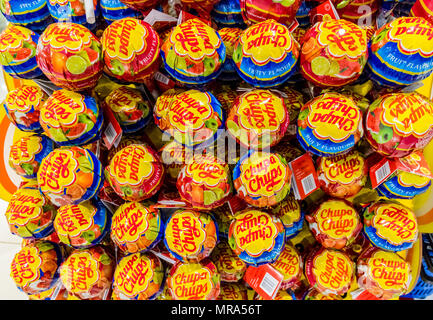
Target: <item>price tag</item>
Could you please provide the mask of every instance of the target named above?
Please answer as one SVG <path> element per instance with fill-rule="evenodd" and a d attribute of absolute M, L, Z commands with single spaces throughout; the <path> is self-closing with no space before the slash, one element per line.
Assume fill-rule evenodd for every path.
<path fill-rule="evenodd" d="M 257 267 L 249 266 L 246 271 L 243 279 L 263 298 L 267 300 L 273 300 L 277 293 L 281 285 L 284 276 L 269 264 L 265 264 Z"/>
<path fill-rule="evenodd" d="M 292 182 L 291 180 L 292 188 L 296 200 L 303 200 L 312 193 L 320 188 L 314 163 L 309 153 L 305 153 L 305 154 L 288 163 L 293 173 L 292 176 Z"/>

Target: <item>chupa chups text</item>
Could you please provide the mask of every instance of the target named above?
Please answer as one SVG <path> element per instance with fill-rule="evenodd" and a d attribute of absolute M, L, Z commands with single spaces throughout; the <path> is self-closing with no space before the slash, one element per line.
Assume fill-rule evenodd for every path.
<path fill-rule="evenodd" d="M 327 29 L 331 32 L 326 36 L 328 41 L 338 46 L 341 51 L 355 51 L 359 50 L 358 44 L 365 46 L 366 42 L 366 38 L 363 31 L 356 25 L 349 24 L 337 23 L 333 20 L 323 22 L 323 28 Z M 341 30 L 347 30 L 343 33 L 338 31 Z"/>
<path fill-rule="evenodd" d="M 69 166 L 71 161 L 71 159 L 67 153 L 60 151 L 54 154 L 48 161 L 44 161 L 38 173 L 38 175 L 41 181 L 38 187 L 48 186 L 52 190 L 60 190 L 60 186 L 59 179 L 64 179 L 69 178 L 71 174 Z"/>
<path fill-rule="evenodd" d="M 78 256 L 78 260 L 76 264 L 76 257 L 71 256 L 67 265 L 68 278 L 71 291 L 75 291 L 75 292 L 79 291 L 86 292 L 89 290 L 88 285 L 88 279 L 92 279 L 95 275 L 95 271 L 91 267 L 88 258 L 84 256 Z"/>
<path fill-rule="evenodd" d="M 140 179 L 139 172 L 140 164 L 140 160 L 144 159 L 146 152 L 143 148 L 127 147 L 122 149 L 121 153 L 115 156 L 113 160 L 113 169 L 116 174 L 122 179 L 129 179 L 137 183 Z M 126 175 L 129 171 L 129 176 Z"/>
<path fill-rule="evenodd" d="M 406 95 L 404 96 L 395 96 L 389 104 L 388 108 L 390 109 L 389 114 L 394 118 L 398 119 L 398 121 L 402 123 L 405 129 L 408 129 L 412 127 L 414 123 L 421 120 L 424 116 L 424 115 L 433 113 L 433 109 L 431 105 L 420 100 L 415 96 Z M 400 117 L 404 114 L 404 118 Z"/>
<path fill-rule="evenodd" d="M 203 297 L 212 288 L 209 288 L 210 275 L 207 270 L 202 270 L 204 271 L 191 273 L 180 272 L 174 276 L 173 281 L 175 285 L 174 290 L 175 295 L 180 298 L 188 298 L 190 299 L 195 298 L 199 299 Z"/>
<path fill-rule="evenodd" d="M 392 206 L 389 208 L 385 208 L 377 219 L 375 219 L 375 225 L 380 226 L 391 230 L 395 232 L 397 236 L 403 239 L 407 239 L 415 234 L 417 227 L 416 221 L 411 217 L 406 209 L 399 207 Z"/>
<path fill-rule="evenodd" d="M 59 43 L 77 42 L 79 38 L 80 39 L 83 39 L 85 36 L 84 31 L 80 28 L 75 27 L 71 25 L 69 28 L 63 28 L 57 25 L 53 24 L 45 31 L 44 32 L 44 36 L 43 40 L 46 44 L 50 42 L 50 40 L 54 39 Z M 73 28 L 73 31 L 70 29 Z"/>
<path fill-rule="evenodd" d="M 22 283 L 26 280 L 34 278 L 35 274 L 34 270 L 30 267 L 37 261 L 35 257 L 30 250 L 22 250 L 17 253 L 14 259 L 11 270 L 13 277 L 17 283 Z"/>
<path fill-rule="evenodd" d="M 260 128 L 269 128 L 277 127 L 278 125 L 277 113 L 274 107 L 274 102 L 272 98 L 272 95 L 266 92 L 259 93 L 250 93 L 244 97 L 248 104 L 248 108 L 244 108 L 242 111 L 243 115 L 247 117 L 250 126 Z"/>
<path fill-rule="evenodd" d="M 105 37 L 106 45 L 111 52 L 115 52 L 118 50 L 124 56 L 129 56 L 128 47 L 131 41 L 131 32 L 135 29 L 137 25 L 136 21 L 130 19 L 126 19 L 128 20 L 124 20 L 122 24 L 118 23 L 113 23 L 107 30 Z M 121 44 L 117 46 L 116 44 L 117 40 Z"/>
<path fill-rule="evenodd" d="M 75 206 L 59 208 L 57 215 L 58 215 L 57 222 L 60 227 L 67 232 L 72 232 L 78 229 L 77 225 L 81 227 L 84 226 L 89 225 L 89 221 L 84 215 L 79 206 Z M 74 221 L 71 219 L 73 217 Z"/>
<path fill-rule="evenodd" d="M 296 273 L 299 268 L 299 257 L 290 250 L 283 250 L 278 259 L 271 265 L 274 267 L 285 272 L 285 274 L 292 275 Z"/>
<path fill-rule="evenodd" d="M 341 235 L 346 233 L 353 229 L 354 223 L 354 219 L 355 215 L 353 209 L 336 209 L 334 210 L 331 208 L 320 210 L 319 215 L 321 219 L 320 228 L 325 231 L 333 231 L 337 235 Z"/>
<path fill-rule="evenodd" d="M 238 238 L 240 246 L 243 247 L 253 242 L 260 240 L 264 240 L 272 238 L 274 235 L 274 231 L 271 225 L 270 219 L 267 215 L 263 214 L 259 215 L 247 214 L 245 216 L 237 220 L 236 229 L 236 233 L 238 234 Z"/>
<path fill-rule="evenodd" d="M 135 292 L 137 287 L 143 287 L 149 279 L 149 267 L 147 262 L 145 259 L 141 259 L 138 255 L 135 254 L 130 257 L 125 265 L 119 270 L 116 280 L 117 285 L 123 289 L 127 294 L 131 294 Z"/>
<path fill-rule="evenodd" d="M 326 260 L 323 272 L 321 272 L 319 278 L 321 283 L 328 285 L 334 289 L 340 289 L 343 283 L 347 283 L 350 277 L 349 274 L 349 267 L 344 259 L 338 256 L 331 254 L 327 252 L 326 255 Z"/>
<path fill-rule="evenodd" d="M 343 176 L 347 179 L 351 178 L 361 171 L 361 161 L 358 157 L 354 158 L 349 153 L 344 155 L 340 155 L 333 157 L 329 157 L 323 158 L 323 165 L 327 170 L 327 176 L 334 179 L 339 176 Z"/>
<path fill-rule="evenodd" d="M 171 103 L 170 110 L 171 118 L 173 122 L 181 124 L 183 126 L 190 124 L 195 125 L 201 117 L 203 115 L 209 111 L 209 107 L 201 103 L 197 100 L 192 97 L 187 93 L 176 96 L 178 99 L 173 99 Z"/>
<path fill-rule="evenodd" d="M 38 97 L 39 91 L 37 87 L 33 86 L 22 86 L 19 91 L 12 91 L 8 94 L 7 98 L 8 108 L 11 107 L 16 106 L 19 108 L 17 109 L 22 109 L 27 108 L 28 104 L 31 103 L 36 102 Z"/>
<path fill-rule="evenodd" d="M 197 219 L 190 216 L 184 216 L 180 217 L 174 217 L 171 219 L 172 227 L 172 234 L 173 244 L 176 251 L 180 253 L 194 253 L 198 251 L 197 244 L 197 239 L 201 239 L 201 231 Z"/>
<path fill-rule="evenodd" d="M 250 165 L 244 170 L 243 175 L 245 180 L 248 181 L 248 187 L 250 191 L 257 192 L 263 188 L 264 188 L 269 192 L 273 191 L 275 186 L 276 186 L 280 183 L 284 176 L 285 172 L 283 172 L 282 167 L 277 161 L 276 157 L 272 155 L 272 156 L 266 158 L 259 162 Z"/>
<path fill-rule="evenodd" d="M 248 39 L 252 39 L 250 38 L 257 35 L 259 36 L 247 42 L 247 50 L 251 50 L 251 48 L 257 48 L 259 47 L 273 45 L 273 47 L 285 47 L 289 44 L 290 39 L 287 28 L 280 24 L 270 23 L 262 23 L 247 30 L 245 38 Z"/>
<path fill-rule="evenodd" d="M 136 237 L 138 233 L 139 228 L 146 222 L 143 216 L 144 216 L 142 210 L 138 209 L 135 202 L 133 202 L 127 207 L 118 214 L 113 217 L 112 230 L 118 239 L 123 239 L 127 234 L 131 238 Z"/>
<path fill-rule="evenodd" d="M 179 32 L 175 36 L 175 40 L 180 43 L 184 51 L 198 52 L 204 49 L 210 50 L 214 48 L 210 40 L 206 26 L 201 23 L 192 24 L 194 23 L 183 23 L 178 26 Z M 198 39 L 202 39 L 201 43 L 204 48 L 202 48 Z"/>
<path fill-rule="evenodd" d="M 395 32 L 395 36 L 399 36 L 404 34 L 408 35 L 412 34 L 421 35 L 426 35 L 427 37 L 426 41 L 431 41 L 433 38 L 433 30 L 430 25 L 426 20 L 418 17 L 409 17 L 411 18 L 401 19 L 398 22 L 397 30 Z M 416 23 L 416 25 L 413 25 L 409 27 L 405 26 L 402 26 L 402 24 L 413 24 Z"/>
<path fill-rule="evenodd" d="M 402 261 L 391 260 L 387 260 L 383 258 L 373 258 L 370 260 L 371 268 L 371 273 L 373 278 L 385 280 L 385 285 L 390 287 L 402 285 L 406 283 L 407 277 L 406 262 Z"/>

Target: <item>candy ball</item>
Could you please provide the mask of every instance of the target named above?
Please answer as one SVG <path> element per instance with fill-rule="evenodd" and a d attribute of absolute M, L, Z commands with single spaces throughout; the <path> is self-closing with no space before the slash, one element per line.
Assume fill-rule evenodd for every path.
<path fill-rule="evenodd" d="M 175 141 L 173 141 L 163 146 L 159 152 L 162 162 L 165 167 L 167 175 L 166 178 L 168 182 L 172 184 L 176 184 L 178 177 L 179 173 L 186 164 L 191 162 L 194 154 L 193 150 Z"/>
<path fill-rule="evenodd" d="M 58 245 L 52 242 L 40 240 L 34 243 L 22 247 L 20 251 L 16 253 L 12 261 L 10 275 L 19 290 L 29 295 L 41 293 L 54 287 L 58 282 L 59 276 L 58 269 L 63 260 L 63 255 Z"/>
<path fill-rule="evenodd" d="M 280 219 L 284 227 L 285 231 L 286 240 L 295 237 L 299 233 L 303 226 L 304 222 L 304 210 L 301 209 L 301 206 L 299 201 L 295 199 L 294 195 L 291 193 L 282 201 L 275 206 L 270 208 L 268 212 L 276 217 Z"/>
<path fill-rule="evenodd" d="M 138 202 L 126 202 L 117 208 L 117 209 L 112 217 L 110 237 L 116 245 L 123 253 L 127 254 L 147 251 L 151 249 L 162 239 L 164 227 L 159 210 L 150 206 L 152 205 Z"/>
<path fill-rule="evenodd" d="M 143 17 L 141 12 L 130 7 L 121 1 L 119 0 L 100 0 L 101 13 L 104 19 L 109 25 L 115 21 L 118 20 L 129 17 L 139 19 Z"/>
<path fill-rule="evenodd" d="M 245 22 L 250 25 L 264 21 L 268 19 L 273 19 L 282 24 L 289 26 L 293 23 L 297 12 L 300 6 L 303 1 L 299 0 L 278 0 L 268 1 L 246 0 L 240 0 L 241 12 Z"/>
<path fill-rule="evenodd" d="M 217 78 L 221 72 L 226 59 L 226 48 L 218 32 L 198 19 L 191 19 L 176 26 L 164 42 L 161 48 L 161 56 L 164 63 L 164 67 L 168 74 L 181 83 L 188 85 L 203 85 Z"/>
<path fill-rule="evenodd" d="M 219 28 L 242 28 L 245 26 L 242 15 L 241 11 L 240 2 L 239 0 L 221 0 L 214 5 L 211 14 L 213 20 L 215 21 Z"/>
<path fill-rule="evenodd" d="M 91 5 L 92 5 L 92 9 L 89 8 L 89 11 L 93 9 L 93 13 L 94 17 L 93 21 L 88 21 L 88 16 L 89 12 L 86 14 L 85 4 L 84 1 L 76 0 L 47 0 L 48 9 L 51 15 L 55 22 L 67 21 L 82 25 L 91 30 L 96 29 L 96 19 L 98 19 L 100 14 L 100 8 L 97 0 L 92 0 Z"/>
<path fill-rule="evenodd" d="M 220 1 L 218 0 L 180 0 L 181 6 L 182 4 L 182 9 L 187 12 L 191 12 L 193 14 L 203 18 L 207 20 L 210 20 L 210 13 L 212 10 L 215 4 L 216 4 Z"/>
<path fill-rule="evenodd" d="M 43 31 L 52 21 L 48 8 L 46 0 L 25 1 L 17 0 L 5 0 L 0 2 L 0 9 L 4 16 L 7 20 L 15 25 L 23 26 L 32 30 L 39 33 Z"/>
<path fill-rule="evenodd" d="M 41 191 L 54 205 L 59 206 L 75 204 L 88 200 L 95 196 L 99 191 L 102 185 L 103 178 L 102 173 L 102 165 L 96 156 L 90 151 L 83 148 L 74 146 L 74 147 L 54 149 L 47 157 L 42 160 L 37 176 L 37 182 Z"/>
<path fill-rule="evenodd" d="M 7 117 L 19 130 L 39 133 L 43 131 L 40 123 L 39 122 L 40 110 L 49 96 L 37 86 L 29 85 L 24 85 L 8 92 L 3 103 Z"/>
<path fill-rule="evenodd" d="M 225 81 L 236 81 L 240 79 L 236 71 L 236 67 L 234 62 L 232 58 L 235 47 L 239 37 L 242 33 L 242 29 L 238 28 L 223 28 L 218 31 L 224 44 L 226 48 L 226 58 L 225 62 L 222 67 L 222 71 L 218 79 Z"/>
<path fill-rule="evenodd" d="M 148 146 L 144 144 L 132 144 L 117 152 L 112 159 L 109 164 L 105 169 L 105 176 L 116 193 L 123 199 L 127 201 L 141 201 L 149 198 L 156 194 L 162 186 L 164 179 L 165 169 L 157 153 Z"/>
<path fill-rule="evenodd" d="M 234 50 L 232 57 L 240 77 L 249 84 L 255 87 L 265 88 L 277 86 L 287 81 L 295 71 L 295 67 L 299 56 L 299 46 L 298 42 L 294 40 L 289 30 L 285 25 L 278 23 L 274 20 L 267 20 L 256 24 L 244 30 Z"/>
<path fill-rule="evenodd" d="M 40 123 L 44 131 L 48 137 L 55 141 L 57 145 L 62 146 L 84 145 L 94 141 L 100 138 L 102 132 L 103 120 L 103 114 L 98 105 L 95 98 L 72 91 L 62 89 L 54 91 L 52 95 L 45 102 L 40 109 Z"/>
<path fill-rule="evenodd" d="M 301 279 L 303 272 L 303 262 L 302 257 L 294 246 L 290 243 L 286 243 L 284 248 L 277 260 L 270 265 L 283 275 L 283 279 L 279 290 L 286 290 L 288 289 L 295 290 L 301 286 Z"/>
<path fill-rule="evenodd" d="M 345 153 L 349 151 L 353 148 L 363 135 L 362 116 L 362 112 L 351 98 L 338 93 L 326 93 L 316 97 L 308 102 L 302 107 L 298 117 L 298 129 L 297 134 L 298 140 L 305 151 L 310 152 L 318 156 L 323 156 L 327 157 Z"/>
<path fill-rule="evenodd" d="M 243 277 L 245 273 L 247 266 L 233 251 L 230 247 L 226 240 L 219 242 L 213 251 L 210 258 L 214 263 L 217 268 L 221 278 L 221 282 L 236 282 L 240 281 Z"/>
<path fill-rule="evenodd" d="M 37 173 L 41 162 L 55 147 L 53 141 L 43 135 L 30 135 L 28 136 L 24 136 L 13 143 L 10 149 L 9 158 L 9 165 L 17 174 L 27 179 L 32 179 L 37 177 Z"/>

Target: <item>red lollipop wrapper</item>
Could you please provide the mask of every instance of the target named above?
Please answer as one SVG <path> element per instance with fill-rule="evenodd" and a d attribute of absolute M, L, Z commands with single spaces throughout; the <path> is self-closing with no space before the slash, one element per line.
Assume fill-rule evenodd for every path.
<path fill-rule="evenodd" d="M 241 11 L 243 18 L 246 23 L 250 25 L 267 20 L 268 19 L 273 19 L 280 23 L 290 26 L 294 21 L 297 12 L 300 6 L 302 1 L 298 0 L 277 0 L 273 1 L 263 0 L 240 0 Z"/>

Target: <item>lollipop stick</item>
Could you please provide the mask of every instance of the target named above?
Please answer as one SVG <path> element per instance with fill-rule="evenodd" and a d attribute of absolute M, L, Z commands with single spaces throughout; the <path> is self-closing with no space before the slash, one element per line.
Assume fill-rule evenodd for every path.
<path fill-rule="evenodd" d="M 95 13 L 94 9 L 93 0 L 84 0 L 84 6 L 86 17 L 86 19 L 87 23 L 92 24 L 94 24 L 96 21 L 95 17 Z"/>

